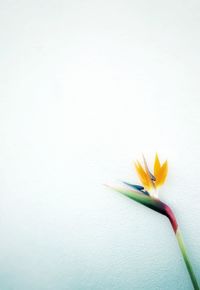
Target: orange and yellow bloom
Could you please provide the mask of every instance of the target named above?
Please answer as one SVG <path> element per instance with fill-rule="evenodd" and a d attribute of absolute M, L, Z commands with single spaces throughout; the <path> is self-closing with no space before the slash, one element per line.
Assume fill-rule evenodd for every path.
<path fill-rule="evenodd" d="M 135 168 L 139 178 L 142 184 L 146 190 L 151 192 L 156 198 L 157 194 L 157 189 L 164 184 L 165 181 L 167 176 L 168 170 L 168 164 L 167 160 L 161 165 L 158 155 L 156 153 L 154 164 L 154 173 L 152 174 L 147 165 L 147 163 L 143 155 L 144 164 L 144 168 L 138 160 L 135 164 Z"/>

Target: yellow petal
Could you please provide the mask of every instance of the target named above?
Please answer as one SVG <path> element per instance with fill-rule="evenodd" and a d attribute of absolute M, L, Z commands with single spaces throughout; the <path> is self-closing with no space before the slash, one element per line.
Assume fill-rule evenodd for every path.
<path fill-rule="evenodd" d="M 151 187 L 151 181 L 148 174 L 145 171 L 142 166 L 138 161 L 137 164 L 135 162 L 135 167 L 140 180 L 144 187 L 147 189 Z"/>
<path fill-rule="evenodd" d="M 160 168 L 156 176 L 156 180 L 155 185 L 158 187 L 162 185 L 165 181 L 168 171 L 168 164 L 166 160 Z"/>
<path fill-rule="evenodd" d="M 158 156 L 157 152 L 156 154 L 154 164 L 154 175 L 157 179 L 158 172 L 159 173 L 161 166 Z"/>

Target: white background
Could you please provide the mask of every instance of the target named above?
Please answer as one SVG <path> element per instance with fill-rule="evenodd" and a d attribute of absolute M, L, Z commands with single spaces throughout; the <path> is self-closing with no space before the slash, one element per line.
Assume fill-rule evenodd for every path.
<path fill-rule="evenodd" d="M 0 290 L 7 290 L 89 290 L 192 289 L 187 272 L 168 221 L 163 217 L 104 187 L 104 183 L 113 183 L 119 180 L 138 182 L 132 163 L 144 153 L 152 167 L 155 151 L 159 153 L 162 161 L 169 159 L 169 175 L 160 197 L 172 206 L 177 215 L 197 277 L 200 282 L 200 209 L 200 153 L 199 149 L 200 111 L 200 41 L 199 37 L 200 21 L 200 1 L 127 1 L 62 1 L 8 1 L 2 0 L 0 5 L 1 63 L 0 110 Z"/>

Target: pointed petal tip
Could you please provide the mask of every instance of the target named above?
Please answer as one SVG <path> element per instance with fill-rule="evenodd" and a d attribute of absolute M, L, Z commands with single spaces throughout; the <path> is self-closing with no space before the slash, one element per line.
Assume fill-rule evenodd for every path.
<path fill-rule="evenodd" d="M 166 179 L 168 172 L 168 164 L 167 159 L 157 171 L 156 178 L 157 176 L 156 185 L 157 186 L 159 187 L 163 185 Z"/>

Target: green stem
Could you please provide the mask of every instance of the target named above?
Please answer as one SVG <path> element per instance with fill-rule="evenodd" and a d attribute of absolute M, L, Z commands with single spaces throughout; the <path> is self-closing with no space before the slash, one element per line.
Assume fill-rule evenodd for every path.
<path fill-rule="evenodd" d="M 199 290 L 200 289 L 198 285 L 198 283 L 193 270 L 192 267 L 192 266 L 189 260 L 186 250 L 181 233 L 179 227 L 178 227 L 176 232 L 176 236 L 179 246 L 180 249 L 184 260 L 189 274 L 194 288 L 195 290 Z"/>

